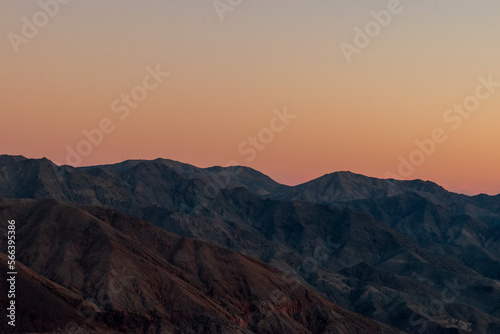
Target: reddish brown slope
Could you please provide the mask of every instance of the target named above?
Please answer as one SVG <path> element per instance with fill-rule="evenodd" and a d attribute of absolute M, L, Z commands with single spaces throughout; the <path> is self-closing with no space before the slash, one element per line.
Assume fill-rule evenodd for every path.
<path fill-rule="evenodd" d="M 62 287 L 58 290 L 48 290 L 49 298 L 68 300 L 63 293 L 73 296 L 72 301 L 57 307 L 62 309 L 60 318 L 49 319 L 38 309 L 46 307 L 36 302 L 30 303 L 22 299 L 27 312 L 31 312 L 33 325 L 40 331 L 46 331 L 49 327 L 62 328 L 61 323 L 70 318 L 83 326 L 107 327 L 122 333 L 140 333 L 150 330 L 154 332 L 229 333 L 394 333 L 397 332 L 374 321 L 341 309 L 309 289 L 285 279 L 282 273 L 258 261 L 210 244 L 173 235 L 146 222 L 108 209 L 76 206 L 52 200 L 35 201 L 29 200 L 5 200 L 0 203 L 0 221 L 16 219 L 18 260 L 39 274 Z M 78 305 L 78 295 L 99 307 L 97 312 L 86 306 Z M 6 228 L 2 223 L 0 247 L 5 250 Z M 44 293 L 34 288 L 33 295 Z"/>
<path fill-rule="evenodd" d="M 7 324 L 6 317 L 2 317 L 0 324 L 0 333 L 50 332 L 56 328 L 67 329 L 76 328 L 75 324 L 85 324 L 85 328 L 91 332 L 94 332 L 90 328 L 103 330 L 104 326 L 99 325 L 92 321 L 86 323 L 84 317 L 78 313 L 78 309 L 92 309 L 94 305 L 86 301 L 78 295 L 30 270 L 20 263 L 17 263 L 16 268 L 17 275 L 15 275 L 16 281 L 15 288 L 16 315 L 15 328 Z M 5 278 L 0 281 L 0 303 L 2 307 L 1 315 L 5 313 L 4 305 L 8 305 L 11 299 L 7 299 L 7 293 L 9 286 Z M 7 264 L 8 259 L 6 254 L 0 252 L 0 270 L 2 273 L 2 279 L 8 271 Z"/>

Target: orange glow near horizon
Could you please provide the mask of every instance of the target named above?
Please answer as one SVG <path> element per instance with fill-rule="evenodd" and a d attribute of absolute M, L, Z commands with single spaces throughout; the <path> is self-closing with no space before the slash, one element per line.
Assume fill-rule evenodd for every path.
<path fill-rule="evenodd" d="M 429 139 L 436 128 L 442 129 L 446 140 L 435 147 L 409 175 L 401 178 L 431 180 L 450 190 L 470 194 L 500 194 L 499 158 L 500 86 L 454 129 L 455 123 L 443 119 L 447 109 L 475 94 L 481 76 L 486 78 L 491 74 L 495 82 L 500 82 L 498 70 L 500 55 L 498 14 L 500 3 L 480 3 L 458 0 L 452 4 L 401 1 L 404 9 L 348 63 L 339 46 L 341 42 L 354 43 L 354 26 L 362 27 L 373 18 L 369 12 L 387 9 L 387 1 L 359 1 L 354 4 L 292 1 L 244 2 L 221 21 L 210 1 L 200 4 L 155 0 L 145 3 L 89 0 L 61 5 L 57 14 L 15 53 L 8 37 L 0 40 L 1 108 L 0 154 L 23 155 L 30 158 L 46 157 L 58 164 L 87 165 L 114 163 L 129 159 L 167 158 L 203 167 L 226 164 L 232 161 L 257 169 L 281 183 L 293 185 L 336 171 L 346 170 L 383 179 L 389 172 L 397 175 L 401 157 L 408 160 L 419 147 L 415 142 Z M 0 3 L 0 32 L 22 34 L 23 17 L 31 18 L 40 8 L 37 3 Z M 140 90 L 149 67 L 154 69 L 158 65 L 168 75 L 124 117 L 112 107 L 113 102 Z M 113 130 L 103 136 L 77 164 L 68 159 L 67 146 L 76 151 L 82 141 L 88 140 L 82 132 L 98 129 L 103 119 L 109 119 Z M 279 131 L 272 131 L 272 140 L 262 144 L 259 134 L 266 140 L 276 110 L 285 108 L 295 116 Z M 250 144 L 251 136 L 257 136 L 259 150 Z"/>

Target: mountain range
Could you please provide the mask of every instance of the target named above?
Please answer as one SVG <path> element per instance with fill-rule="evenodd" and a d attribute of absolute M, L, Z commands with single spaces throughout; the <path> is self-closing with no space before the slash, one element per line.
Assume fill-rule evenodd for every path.
<path fill-rule="evenodd" d="M 469 196 L 448 191 L 433 182 L 418 180 L 406 181 L 372 178 L 348 172 L 333 173 L 294 187 L 282 185 L 256 170 L 243 166 L 201 168 L 166 159 L 125 161 L 117 164 L 77 168 L 57 165 L 48 160 L 1 155 L 0 160 L 0 214 L 3 220 L 15 219 L 18 224 L 20 283 L 29 287 L 19 303 L 21 317 L 29 319 L 25 331 L 48 332 L 75 323 L 90 332 L 112 331 L 122 333 L 256 333 L 500 333 L 500 196 Z M 116 281 L 125 286 L 110 296 L 101 296 Z M 30 303 L 34 296 L 40 296 L 44 302 Z M 6 237 L 0 243 L 3 251 Z M 7 234 L 3 224 L 1 234 Z"/>

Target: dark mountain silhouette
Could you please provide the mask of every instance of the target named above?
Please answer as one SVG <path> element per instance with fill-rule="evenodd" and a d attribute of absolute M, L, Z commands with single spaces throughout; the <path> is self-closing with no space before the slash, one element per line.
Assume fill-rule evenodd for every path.
<path fill-rule="evenodd" d="M 375 179 L 347 172 L 330 174 L 280 193 L 271 195 L 275 198 L 300 200 L 343 208 L 347 208 L 366 213 L 390 226 L 421 246 L 440 254 L 452 256 L 484 275 L 496 279 L 500 279 L 500 255 L 497 236 L 500 230 L 500 216 L 498 210 L 500 197 L 483 195 L 473 197 L 449 192 L 434 183 L 417 180 L 411 181 L 402 181 Z"/>
<path fill-rule="evenodd" d="M 346 201 L 372 199 L 386 198 L 407 193 L 415 193 L 428 198 L 438 203 L 464 202 L 469 201 L 474 202 L 472 197 L 447 191 L 442 187 L 431 181 L 413 180 L 401 180 L 373 178 L 346 171 L 328 174 L 300 185 L 294 187 L 290 187 L 280 192 L 274 192 L 272 197 L 289 200 L 297 200 L 325 204 L 329 204 L 341 201 Z M 485 199 L 492 197 L 485 195 Z"/>
<path fill-rule="evenodd" d="M 143 160 L 130 160 L 115 164 L 97 166 L 83 167 L 78 169 L 90 171 L 94 169 L 99 168 L 115 172 L 121 171 L 125 171 L 140 164 L 145 164 L 154 163 L 163 165 L 171 169 L 183 177 L 189 179 L 199 179 L 209 184 L 213 183 L 212 187 L 222 188 L 227 189 L 239 187 L 243 187 L 259 195 L 264 195 L 284 191 L 290 187 L 278 183 L 266 175 L 249 167 L 240 166 L 199 168 L 192 165 L 171 160 L 159 158 L 153 161 Z"/>
<path fill-rule="evenodd" d="M 302 283 L 314 288 L 332 301 L 347 309 L 365 315 L 409 333 L 415 332 L 438 333 L 451 332 L 500 333 L 500 285 L 498 281 L 500 245 L 499 196 L 468 196 L 449 192 L 432 182 L 418 180 L 406 181 L 376 179 L 347 172 L 334 173 L 295 187 L 280 185 L 261 173 L 245 167 L 201 168 L 168 160 L 159 159 L 152 161 L 135 160 L 113 165 L 80 168 L 58 167 L 46 159 L 32 160 L 19 157 L 1 156 L 0 161 L 0 192 L 4 197 L 41 199 L 50 198 L 87 205 L 106 206 L 147 220 L 163 229 L 182 236 L 203 240 L 264 261 L 283 271 L 299 275 Z"/>
<path fill-rule="evenodd" d="M 18 292 L 19 316 L 17 332 L 46 332 L 70 328 L 74 331 L 130 333 L 397 333 L 396 330 L 340 308 L 310 289 L 297 283 L 277 270 L 256 260 L 207 243 L 173 235 L 142 220 L 103 207 L 84 207 L 52 200 L 1 200 L 0 205 L 0 220 L 17 219 Z M 6 228 L 2 226 L 1 248 L 5 250 Z M 0 254 L 2 272 L 7 271 L 5 254 Z M 8 329 L 3 320 L 0 329 L 5 333 Z M 6 304 L 5 296 L 1 294 L 2 305 Z"/>

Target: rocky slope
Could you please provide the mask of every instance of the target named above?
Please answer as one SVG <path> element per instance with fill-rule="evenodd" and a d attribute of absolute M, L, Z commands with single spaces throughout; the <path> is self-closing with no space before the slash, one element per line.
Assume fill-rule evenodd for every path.
<path fill-rule="evenodd" d="M 495 333 L 500 331 L 500 285 L 498 279 L 500 246 L 499 197 L 482 195 L 473 197 L 451 193 L 431 182 L 375 179 L 347 172 L 334 173 L 295 187 L 282 186 L 252 169 L 234 167 L 201 169 L 193 166 L 162 159 L 151 161 L 129 161 L 114 165 L 78 168 L 56 166 L 49 161 L 2 156 L 0 160 L 0 195 L 15 198 L 53 198 L 76 203 L 111 207 L 147 220 L 167 231 L 213 243 L 264 261 L 275 267 L 292 274 L 341 306 L 408 332 L 424 331 L 430 333 L 458 330 L 480 333 Z"/>
<path fill-rule="evenodd" d="M 84 207 L 52 200 L 1 200 L 0 205 L 0 220 L 16 219 L 16 229 L 18 272 L 17 284 L 18 322 L 17 333 L 64 331 L 68 332 L 159 333 L 397 333 L 393 329 L 362 316 L 344 310 L 275 269 L 256 260 L 207 243 L 173 235 L 142 220 L 103 207 Z M 6 228 L 2 223 L 0 248 L 5 250 Z M 0 254 L 1 270 L 5 272 L 6 255 Z M 3 321 L 0 330 L 7 333 L 9 329 Z M 6 297 L 2 294 L 0 301 L 5 307 Z"/>

